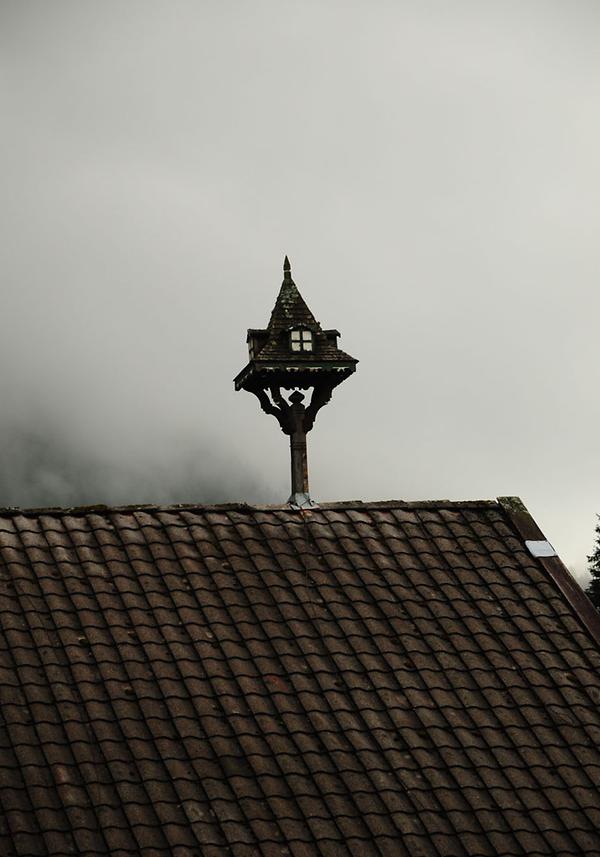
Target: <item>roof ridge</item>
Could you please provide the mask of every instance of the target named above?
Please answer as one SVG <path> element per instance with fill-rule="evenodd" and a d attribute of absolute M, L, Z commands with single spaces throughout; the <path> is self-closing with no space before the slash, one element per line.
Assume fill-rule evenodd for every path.
<path fill-rule="evenodd" d="M 58 507 L 38 507 L 24 508 L 16 506 L 0 507 L 0 517 L 11 517 L 15 515 L 34 516 L 42 514 L 51 515 L 70 515 L 74 516 L 97 513 L 132 513 L 138 511 L 153 511 L 157 512 L 180 511 L 296 511 L 289 503 L 271 504 L 256 504 L 239 501 L 240 502 L 207 503 L 153 504 L 146 503 L 119 505 L 98 504 Z M 379 500 L 375 501 L 347 500 L 317 503 L 313 510 L 388 508 L 463 508 L 467 507 L 498 506 L 498 501 L 494 499 L 470 500 Z"/>

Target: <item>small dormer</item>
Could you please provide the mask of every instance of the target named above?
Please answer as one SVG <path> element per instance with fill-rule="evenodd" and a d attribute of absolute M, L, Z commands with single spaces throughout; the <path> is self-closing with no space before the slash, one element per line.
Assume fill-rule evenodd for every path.
<path fill-rule="evenodd" d="M 333 346 L 334 348 L 338 349 L 338 339 L 341 335 L 337 329 L 331 329 L 325 330 L 323 332 L 327 339 Z"/>
<path fill-rule="evenodd" d="M 260 353 L 260 352 L 268 340 L 268 331 L 265 329 L 248 329 L 247 335 L 247 339 L 249 358 L 252 362 Z"/>

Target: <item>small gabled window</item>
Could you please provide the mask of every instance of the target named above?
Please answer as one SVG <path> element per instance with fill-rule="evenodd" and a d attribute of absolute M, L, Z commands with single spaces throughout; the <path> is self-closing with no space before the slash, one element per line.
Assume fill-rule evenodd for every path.
<path fill-rule="evenodd" d="M 301 330 L 292 330 L 290 334 L 291 350 L 297 352 L 313 352 L 313 333 L 309 330 L 303 329 Z"/>

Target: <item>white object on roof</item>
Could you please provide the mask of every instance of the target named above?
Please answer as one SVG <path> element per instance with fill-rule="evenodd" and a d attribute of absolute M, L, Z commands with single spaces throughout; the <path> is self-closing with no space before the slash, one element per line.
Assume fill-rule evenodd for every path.
<path fill-rule="evenodd" d="M 532 556 L 537 557 L 545 557 L 558 556 L 552 545 L 546 540 L 526 540 L 525 544 Z"/>

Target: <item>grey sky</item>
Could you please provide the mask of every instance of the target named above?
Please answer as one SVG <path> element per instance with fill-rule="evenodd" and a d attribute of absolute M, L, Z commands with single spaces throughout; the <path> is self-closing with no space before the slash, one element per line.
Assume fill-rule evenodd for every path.
<path fill-rule="evenodd" d="M 412 2 L 121 2 L 1 0 L 0 9 L 0 142 L 2 258 L 0 503 L 9 504 L 215 500 L 285 501 L 289 487 L 287 440 L 248 394 L 234 393 L 231 380 L 246 360 L 245 328 L 265 325 L 279 288 L 283 255 L 289 253 L 295 282 L 318 319 L 342 332 L 341 346 L 361 361 L 356 375 L 337 390 L 308 440 L 312 493 L 317 499 L 480 498 L 519 493 L 573 571 L 583 574 L 600 505 L 599 383 L 600 13 L 598 2 L 419 0 Z"/>

